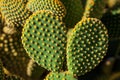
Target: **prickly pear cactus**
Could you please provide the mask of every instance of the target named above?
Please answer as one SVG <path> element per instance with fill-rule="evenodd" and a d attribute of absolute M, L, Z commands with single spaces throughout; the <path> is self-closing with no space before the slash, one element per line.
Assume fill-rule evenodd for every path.
<path fill-rule="evenodd" d="M 0 80 L 23 80 L 22 77 L 25 80 L 80 80 L 96 80 L 105 79 L 103 80 L 111 79 L 115 79 L 109 76 L 113 74 L 111 73 L 106 76 L 108 70 L 109 73 L 113 70 L 109 70 L 114 66 L 110 67 L 115 63 L 109 63 L 109 69 L 103 70 L 102 68 L 101 72 L 103 74 L 97 73 L 97 66 L 103 64 L 104 61 L 112 52 L 111 45 L 108 48 L 108 44 L 112 42 L 114 39 L 114 42 L 120 40 L 119 31 L 120 33 L 119 22 L 119 17 L 120 13 L 119 9 L 120 4 L 116 3 L 116 2 L 120 2 L 119 0 L 0 0 L 0 59 L 2 62 L 2 68 L 0 62 Z M 115 55 L 114 60 L 117 60 L 119 57 L 119 47 L 116 47 Z M 109 1 L 115 1 L 113 4 L 114 8 L 107 3 L 105 3 Z M 89 78 L 89 75 L 91 78 L 94 73 L 95 75 L 94 79 Z M 106 55 L 107 50 L 110 54 Z M 106 12 L 110 12 L 109 14 Z M 110 42 L 108 43 L 108 39 Z M 102 21 L 101 23 L 100 18 Z M 103 62 L 100 64 L 98 63 Z"/>
<path fill-rule="evenodd" d="M 76 80 L 78 79 L 74 78 L 74 76 L 67 71 L 63 72 L 59 72 L 61 73 L 54 72 L 56 73 L 53 72 L 49 73 L 45 79 L 43 80 Z"/>
<path fill-rule="evenodd" d="M 65 7 L 64 6 L 61 2 L 60 0 L 29 0 L 29 1 L 26 6 L 27 8 L 28 9 L 33 12 L 35 12 L 41 10 L 50 10 L 51 11 L 56 15 L 60 17 L 65 17 L 66 11 Z"/>
<path fill-rule="evenodd" d="M 0 4 L 1 10 L 1 12 L 4 17 L 4 18 L 6 22 L 9 26 L 19 27 L 24 25 L 25 20 L 29 17 L 30 13 L 25 7 L 25 6 L 22 0 L 1 0 L 0 2 L 1 6 Z"/>
<path fill-rule="evenodd" d="M 76 24 L 75 28 L 73 30 L 68 42 L 67 47 L 67 61 L 68 71 L 69 71 L 73 74 L 79 76 L 85 74 L 85 73 L 90 71 L 92 69 L 97 66 L 106 54 L 107 49 L 108 45 L 108 36 L 107 32 L 108 33 L 106 28 L 98 19 L 94 18 L 86 18 L 80 21 L 80 22 Z"/>
<path fill-rule="evenodd" d="M 5 33 L 1 31 L 0 38 L 0 51 L 1 55 L 0 53 L 0 58 L 3 63 L 3 65 L 10 73 L 22 76 L 23 77 L 27 77 L 26 71 L 27 69 L 27 63 L 28 63 L 30 59 L 28 55 L 27 56 L 26 52 L 23 47 L 21 42 L 21 38 L 20 35 L 16 34 L 11 35 L 7 34 L 5 34 Z"/>
<path fill-rule="evenodd" d="M 48 11 L 39 11 L 37 12 L 30 16 L 31 17 L 27 20 L 23 29 L 22 36 L 22 42 L 25 49 L 31 58 L 35 60 L 38 64 L 47 69 L 53 71 L 61 71 L 62 69 L 65 56 L 66 50 L 65 51 L 66 45 L 66 29 L 64 24 L 59 17 L 54 15 L 52 12 Z"/>

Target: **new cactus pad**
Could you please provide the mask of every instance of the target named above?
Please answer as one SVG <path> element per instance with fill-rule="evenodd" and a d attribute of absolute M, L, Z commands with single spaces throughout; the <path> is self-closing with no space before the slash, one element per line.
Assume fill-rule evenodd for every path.
<path fill-rule="evenodd" d="M 0 5 L 1 3 L 0 8 L 1 6 L 1 12 L 5 20 L 8 25 L 14 27 L 18 27 L 23 26 L 24 23 L 28 17 L 29 17 L 30 13 L 25 7 L 25 5 L 23 1 L 21 0 L 1 0 Z"/>
<path fill-rule="evenodd" d="M 51 11 L 56 15 L 60 17 L 65 17 L 66 11 L 65 7 L 64 6 L 61 2 L 60 0 L 29 0 L 26 6 L 27 8 L 28 9 L 33 12 L 35 12 L 41 10 L 50 10 Z"/>
<path fill-rule="evenodd" d="M 31 58 L 35 60 L 38 64 L 47 69 L 53 71 L 61 71 L 62 69 L 65 56 L 66 50 L 65 51 L 66 45 L 66 39 L 67 41 L 66 34 L 66 28 L 64 24 L 61 19 L 57 16 L 55 16 L 52 12 L 48 11 L 39 11 L 35 13 L 32 14 L 27 20 L 23 29 L 22 34 L 22 42 L 25 49 Z"/>
<path fill-rule="evenodd" d="M 53 72 L 49 73 L 45 79 L 43 80 L 77 80 L 77 79 L 73 77 L 74 76 L 67 71 L 63 72 L 56 73 L 58 72 Z"/>
<path fill-rule="evenodd" d="M 100 62 L 106 54 L 107 49 L 108 45 L 108 36 L 106 27 L 103 25 L 101 21 L 95 18 L 85 18 L 83 19 L 75 25 L 75 28 L 74 28 L 70 37 L 68 41 L 67 48 L 67 61 L 68 71 L 75 75 L 75 76 L 79 76 L 84 74 L 88 72 L 92 69 L 96 67 Z"/>

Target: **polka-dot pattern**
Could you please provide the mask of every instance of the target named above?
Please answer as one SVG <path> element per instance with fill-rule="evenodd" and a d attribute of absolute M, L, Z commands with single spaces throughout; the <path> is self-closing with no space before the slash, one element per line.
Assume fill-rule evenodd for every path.
<path fill-rule="evenodd" d="M 22 32 L 22 42 L 24 47 L 31 58 L 35 60 L 38 64 L 45 68 L 49 70 L 56 71 L 60 71 L 62 68 L 66 51 L 65 49 L 66 47 L 66 28 L 64 24 L 61 19 L 57 16 L 55 16 L 52 12 L 48 11 L 39 11 L 37 12 L 30 16 L 31 17 L 27 20 Z"/>
<path fill-rule="evenodd" d="M 30 59 L 28 55 L 27 56 L 26 52 L 23 47 L 21 42 L 21 38 L 20 35 L 15 34 L 13 35 L 9 35 L 2 32 L 1 31 L 0 38 L 0 58 L 3 63 L 3 65 L 10 73 L 18 75 L 25 78 L 28 77 L 26 72 L 27 68 L 27 65 Z"/>
<path fill-rule="evenodd" d="M 1 12 L 4 17 L 5 20 L 8 25 L 10 26 L 19 27 L 24 25 L 22 24 L 24 24 L 26 19 L 29 17 L 30 13 L 25 7 L 25 5 L 22 0 L 1 0 L 1 4 L 0 2 L 1 6 Z"/>
<path fill-rule="evenodd" d="M 92 69 L 97 66 L 106 54 L 107 49 L 108 45 L 108 36 L 106 27 L 101 23 L 101 21 L 95 18 L 86 18 L 80 21 L 80 22 L 76 24 L 75 28 L 73 30 L 68 42 L 67 49 L 67 61 L 68 71 L 69 71 L 76 76 L 79 76 L 85 74 L 85 73 L 90 71 Z"/>
<path fill-rule="evenodd" d="M 35 12 L 39 10 L 50 10 L 51 11 L 56 15 L 62 18 L 65 17 L 66 11 L 65 7 L 64 6 L 61 2 L 60 0 L 29 0 L 26 6 L 27 8 L 28 9 L 33 12 Z"/>
<path fill-rule="evenodd" d="M 63 72 L 58 72 L 60 73 L 54 72 L 56 73 L 53 72 L 49 73 L 44 80 L 77 80 L 77 79 L 73 77 L 74 76 L 67 71 Z"/>
<path fill-rule="evenodd" d="M 29 1 L 31 0 L 22 0 L 25 4 L 25 6 L 28 2 Z"/>
<path fill-rule="evenodd" d="M 109 38 L 110 40 L 114 40 L 119 39 L 120 41 L 120 24 L 119 26 L 120 22 L 120 14 L 117 14 L 113 15 L 113 14 L 109 12 L 105 14 L 104 14 L 101 20 L 102 20 L 103 24 L 104 23 L 108 30 L 109 34 Z"/>

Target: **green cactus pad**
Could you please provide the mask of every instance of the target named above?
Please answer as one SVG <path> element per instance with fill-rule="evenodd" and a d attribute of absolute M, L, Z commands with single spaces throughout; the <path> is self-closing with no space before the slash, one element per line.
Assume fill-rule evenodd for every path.
<path fill-rule="evenodd" d="M 55 73 L 53 72 L 49 73 L 45 79 L 43 80 L 76 80 L 78 79 L 74 78 L 72 74 L 71 74 L 67 71 L 63 72 Z"/>
<path fill-rule="evenodd" d="M 28 20 L 27 20 L 22 32 L 22 42 L 24 47 L 31 58 L 35 60 L 38 64 L 45 68 L 49 70 L 56 71 L 60 71 L 62 68 L 64 60 L 64 57 L 66 52 L 65 47 L 66 49 L 66 39 L 67 41 L 66 34 L 66 28 L 64 24 L 61 19 L 57 16 L 55 16 L 52 12 L 48 11 L 39 11 L 30 16 Z"/>
<path fill-rule="evenodd" d="M 114 16 L 111 12 L 107 12 L 107 13 L 103 15 L 102 19 L 101 19 L 103 23 L 104 23 L 108 30 L 109 34 L 109 38 L 110 40 L 114 40 L 119 39 L 120 41 L 120 24 L 119 26 L 120 22 L 120 14 L 115 14 Z"/>
<path fill-rule="evenodd" d="M 23 1 L 21 0 L 1 0 L 0 5 L 1 3 L 1 12 L 6 22 L 9 26 L 13 26 L 18 27 L 23 26 L 24 23 L 27 18 L 29 17 L 30 13 L 25 7 L 25 5 Z"/>
<path fill-rule="evenodd" d="M 84 74 L 97 66 L 106 54 L 107 49 L 108 45 L 108 37 L 107 30 L 103 24 L 102 25 L 101 21 L 95 18 L 85 18 L 80 21 L 80 22 L 76 24 L 75 28 L 73 30 L 68 42 L 67 47 L 67 61 L 68 71 L 69 71 L 76 76 L 79 76 Z"/>
<path fill-rule="evenodd" d="M 27 65 L 30 59 L 23 47 L 21 41 L 21 39 L 20 35 L 15 34 L 13 35 L 9 35 L 2 32 L 1 31 L 0 38 L 0 58 L 3 63 L 3 65 L 10 73 L 18 75 L 22 77 L 26 78 L 28 77 L 26 71 L 27 69 Z"/>
<path fill-rule="evenodd" d="M 64 6 L 61 2 L 60 0 L 31 0 L 27 3 L 26 7 L 28 7 L 26 8 L 33 12 L 40 10 L 50 10 L 51 11 L 56 15 L 60 17 L 65 17 L 66 11 L 65 7 Z"/>
<path fill-rule="evenodd" d="M 61 0 L 61 3 L 62 1 L 65 6 L 66 10 L 66 12 L 67 12 L 64 20 L 66 24 L 67 27 L 74 27 L 75 24 L 80 21 L 83 15 L 83 10 L 84 12 L 81 0 Z"/>

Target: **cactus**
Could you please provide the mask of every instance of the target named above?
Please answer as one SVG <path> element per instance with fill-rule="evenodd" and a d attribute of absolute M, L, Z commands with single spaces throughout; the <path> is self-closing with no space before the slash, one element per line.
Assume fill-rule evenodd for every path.
<path fill-rule="evenodd" d="M 102 60 L 108 59 L 108 57 L 112 52 L 111 45 L 113 49 L 113 47 L 111 43 L 114 39 L 114 42 L 120 40 L 119 31 L 120 31 L 119 26 L 119 0 L 114 0 L 116 3 L 113 2 L 112 6 L 104 2 L 108 2 L 112 0 L 1 0 L 0 1 L 0 60 L 2 61 L 3 71 L 2 73 L 1 63 L 0 66 L 0 80 L 23 80 L 20 78 L 24 78 L 24 80 L 80 80 L 85 80 L 90 79 L 88 80 L 113 79 L 110 76 L 114 73 L 110 73 L 114 70 L 110 65 L 108 61 L 107 69 L 103 68 L 106 66 L 102 63 Z M 114 57 L 115 60 L 119 58 L 119 47 L 116 47 Z M 95 71 L 100 69 L 102 68 L 100 72 Z M 106 55 L 107 51 L 111 53 Z M 108 44 L 108 39 L 110 41 Z M 117 66 L 115 65 L 113 68 Z M 92 77 L 94 74 L 94 78 Z M 110 44 L 110 46 L 107 45 Z"/>
<path fill-rule="evenodd" d="M 79 76 L 85 74 L 87 72 L 88 72 L 100 63 L 100 62 L 106 54 L 107 49 L 108 45 L 108 38 L 107 29 L 105 27 L 98 19 L 94 18 L 86 18 L 84 19 L 78 23 L 76 25 L 72 32 L 71 37 L 69 39 L 67 49 L 67 61 L 68 71 L 72 72 L 75 75 Z"/>
<path fill-rule="evenodd" d="M 24 25 L 25 20 L 29 17 L 30 13 L 26 8 L 25 10 L 25 6 L 22 0 L 1 0 L 0 5 L 1 3 L 0 8 L 1 6 L 1 12 L 6 22 L 9 26 L 15 27 L 19 27 Z"/>
<path fill-rule="evenodd" d="M 72 74 L 71 74 L 67 71 L 63 72 L 59 72 L 61 73 L 54 72 L 56 73 L 53 72 L 49 73 L 45 79 L 43 80 L 76 80 L 78 79 L 74 78 Z"/>
<path fill-rule="evenodd" d="M 0 53 L 0 58 L 3 63 L 3 65 L 10 73 L 22 76 L 23 77 L 27 77 L 26 71 L 27 67 L 27 63 L 28 63 L 30 59 L 26 53 L 26 52 L 23 47 L 21 43 L 21 39 L 20 35 L 16 34 L 11 35 L 5 34 L 5 33 L 1 31 L 0 34 L 1 32 L 0 37 L 0 49 L 1 55 Z"/>
<path fill-rule="evenodd" d="M 60 0 L 31 0 L 27 3 L 27 7 L 26 5 L 27 9 L 28 9 L 33 12 L 35 12 L 41 10 L 50 10 L 51 11 L 56 15 L 60 17 L 65 17 L 66 11 L 64 6 L 61 2 Z"/>
<path fill-rule="evenodd" d="M 62 69 L 64 60 L 66 43 L 66 29 L 64 24 L 61 19 L 57 16 L 55 16 L 52 12 L 48 11 L 39 11 L 37 12 L 30 16 L 31 17 L 27 20 L 23 29 L 22 36 L 22 42 L 25 49 L 31 58 L 35 60 L 38 64 L 47 69 L 53 71 L 61 71 Z"/>

